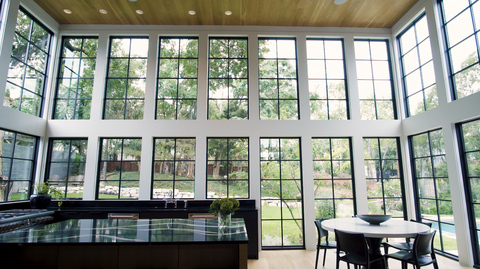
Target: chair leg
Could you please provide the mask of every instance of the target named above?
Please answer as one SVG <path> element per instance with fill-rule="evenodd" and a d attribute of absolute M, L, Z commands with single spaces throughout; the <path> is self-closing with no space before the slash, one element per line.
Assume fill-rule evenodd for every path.
<path fill-rule="evenodd" d="M 317 269 L 318 263 L 319 249 L 317 246 L 316 256 L 315 269 Z"/>
<path fill-rule="evenodd" d="M 324 251 L 323 264 L 323 266 L 325 266 L 326 254 L 327 249 L 325 247 Z"/>

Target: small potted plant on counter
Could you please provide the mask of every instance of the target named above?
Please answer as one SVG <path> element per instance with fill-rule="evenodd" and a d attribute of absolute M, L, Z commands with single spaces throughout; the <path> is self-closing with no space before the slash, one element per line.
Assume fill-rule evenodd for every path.
<path fill-rule="evenodd" d="M 238 209 L 240 204 L 238 200 L 234 198 L 220 198 L 222 199 L 218 199 L 214 200 L 210 206 L 210 208 L 209 212 L 218 216 L 218 221 L 219 229 L 224 229 L 222 228 L 230 227 L 231 223 L 231 215 Z"/>
<path fill-rule="evenodd" d="M 30 204 L 31 208 L 38 209 L 46 209 L 50 203 L 53 195 L 53 197 L 55 197 L 62 198 L 64 194 L 55 187 L 49 184 L 48 180 L 44 182 L 38 184 L 34 184 L 33 186 L 36 190 L 36 194 L 32 194 L 30 197 Z M 59 201 L 58 206 L 60 207 L 62 202 L 64 201 Z"/>

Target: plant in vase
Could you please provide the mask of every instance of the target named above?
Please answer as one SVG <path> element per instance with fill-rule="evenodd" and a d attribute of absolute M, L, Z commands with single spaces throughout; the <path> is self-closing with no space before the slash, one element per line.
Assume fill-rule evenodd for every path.
<path fill-rule="evenodd" d="M 220 198 L 222 199 L 218 199 L 214 200 L 210 206 L 210 208 L 209 212 L 218 216 L 218 221 L 219 229 L 222 230 L 225 228 L 230 227 L 231 223 L 231 215 L 238 209 L 240 204 L 238 200 L 234 198 Z"/>
<path fill-rule="evenodd" d="M 57 189 L 57 188 L 52 185 L 50 185 L 48 180 L 44 182 L 38 184 L 34 184 L 33 186 L 36 190 L 36 194 L 32 194 L 30 197 L 30 204 L 31 208 L 38 209 L 43 209 L 47 208 L 51 201 L 52 197 L 61 198 L 63 197 L 63 193 Z M 63 202 L 61 199 L 58 203 L 59 208 Z"/>

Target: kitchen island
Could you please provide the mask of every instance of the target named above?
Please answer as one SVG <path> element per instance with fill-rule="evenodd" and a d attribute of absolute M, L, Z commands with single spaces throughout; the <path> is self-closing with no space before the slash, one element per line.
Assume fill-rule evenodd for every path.
<path fill-rule="evenodd" d="M 0 259 L 13 265 L 17 268 L 174 268 L 178 269 L 203 268 L 235 268 L 242 269 L 247 268 L 247 249 L 248 237 L 243 218 L 233 218 L 231 228 L 226 231 L 219 230 L 217 219 L 72 219 L 16 231 L 0 235 Z"/>

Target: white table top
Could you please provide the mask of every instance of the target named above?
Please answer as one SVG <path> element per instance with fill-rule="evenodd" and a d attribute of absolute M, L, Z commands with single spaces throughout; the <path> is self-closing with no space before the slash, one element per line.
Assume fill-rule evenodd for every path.
<path fill-rule="evenodd" d="M 430 231 L 430 227 L 424 224 L 408 221 L 401 219 L 391 219 L 378 225 L 372 225 L 358 218 L 337 218 L 335 219 L 324 220 L 321 227 L 328 231 L 334 231 L 334 229 L 351 232 L 362 233 L 367 237 L 374 238 L 384 238 L 407 237 L 414 237 L 418 233 Z"/>

